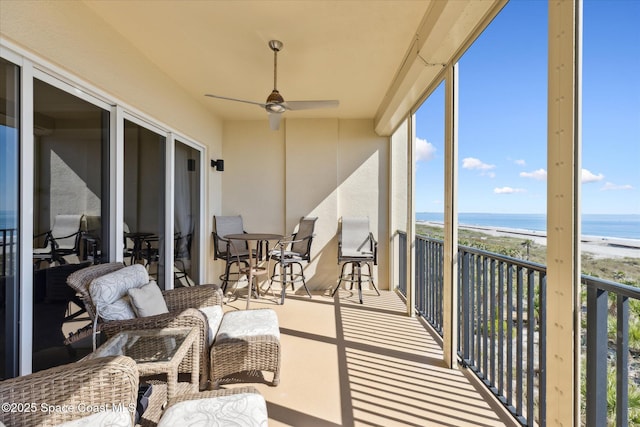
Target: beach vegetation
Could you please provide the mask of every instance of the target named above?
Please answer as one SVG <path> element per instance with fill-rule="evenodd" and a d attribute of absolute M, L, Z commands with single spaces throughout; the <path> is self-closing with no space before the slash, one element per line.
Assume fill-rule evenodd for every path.
<path fill-rule="evenodd" d="M 615 426 L 616 424 L 616 400 L 617 392 L 616 387 L 617 383 L 615 367 L 609 367 L 607 371 L 607 411 L 608 425 Z M 629 383 L 628 396 L 628 411 L 629 425 L 637 426 L 640 425 L 640 388 L 633 383 Z"/>
<path fill-rule="evenodd" d="M 540 264 L 546 265 L 546 245 L 537 244 L 531 239 L 514 236 L 492 235 L 485 232 L 460 228 L 458 232 L 458 243 L 462 245 Z M 590 276 L 633 286 L 640 286 L 640 258 L 625 257 L 621 258 L 609 258 L 595 255 L 583 251 L 581 259 L 582 273 Z M 418 223 L 416 227 L 416 234 L 442 240 L 444 236 L 443 227 Z"/>
<path fill-rule="evenodd" d="M 616 426 L 616 395 L 617 397 L 616 385 L 617 381 L 616 376 L 616 370 L 614 366 L 607 367 L 607 386 L 606 390 L 607 412 L 607 426 Z M 628 392 L 628 420 L 630 426 L 640 426 L 640 387 L 630 382 Z M 581 407 L 582 425 L 586 423 L 585 417 L 586 411 L 586 361 L 583 355 L 581 366 L 581 392 L 582 396 L 581 403 Z"/>
<path fill-rule="evenodd" d="M 633 317 L 635 318 L 629 322 L 629 329 L 628 333 L 629 337 L 629 341 L 628 343 L 630 350 L 636 353 L 640 352 L 640 321 L 637 317 Z"/>

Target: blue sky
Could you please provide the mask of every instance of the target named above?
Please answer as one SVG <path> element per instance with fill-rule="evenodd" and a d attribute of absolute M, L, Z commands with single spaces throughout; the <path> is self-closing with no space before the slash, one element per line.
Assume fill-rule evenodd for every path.
<path fill-rule="evenodd" d="M 5 211 L 15 209 L 17 205 L 17 186 L 7 184 L 15 182 L 16 176 L 17 154 L 17 146 L 15 143 L 16 133 L 15 129 L 4 126 L 0 126 L 0 211 Z"/>
<path fill-rule="evenodd" d="M 547 1 L 512 0 L 460 60 L 459 79 L 459 212 L 544 213 L 546 209 L 546 183 Z M 640 0 L 586 0 L 584 4 L 583 88 L 582 213 L 640 214 L 640 78 Z M 422 106 L 416 116 L 417 145 L 416 208 L 418 212 L 439 212 L 443 211 L 444 125 L 444 85 L 440 86 Z"/>

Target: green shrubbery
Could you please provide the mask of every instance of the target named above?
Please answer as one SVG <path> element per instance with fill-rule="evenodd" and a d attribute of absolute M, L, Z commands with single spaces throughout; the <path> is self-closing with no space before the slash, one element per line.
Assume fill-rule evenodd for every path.
<path fill-rule="evenodd" d="M 546 265 L 546 246 L 536 244 L 531 239 L 501 236 L 495 236 L 472 230 L 458 229 L 458 244 L 519 259 L 528 260 L 532 262 Z M 582 272 L 587 275 L 633 286 L 640 286 L 640 258 L 597 258 L 588 253 L 583 253 L 581 258 Z M 416 224 L 416 234 L 443 240 L 443 229 L 439 227 Z"/>

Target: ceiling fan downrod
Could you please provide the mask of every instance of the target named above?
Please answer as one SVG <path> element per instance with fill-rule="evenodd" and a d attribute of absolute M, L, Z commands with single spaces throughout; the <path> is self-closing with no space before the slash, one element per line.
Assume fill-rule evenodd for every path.
<path fill-rule="evenodd" d="M 278 91 L 277 90 L 277 53 L 282 49 L 283 45 L 284 44 L 280 41 L 276 40 L 271 40 L 268 44 L 271 49 L 274 53 L 274 90 Z"/>
<path fill-rule="evenodd" d="M 274 82 L 273 89 L 266 101 L 266 108 L 268 112 L 277 113 L 281 113 L 285 111 L 285 107 L 280 104 L 284 103 L 284 100 L 277 89 L 277 53 L 282 49 L 283 43 L 277 40 L 270 40 L 269 43 L 269 47 L 273 50 L 274 54 Z"/>

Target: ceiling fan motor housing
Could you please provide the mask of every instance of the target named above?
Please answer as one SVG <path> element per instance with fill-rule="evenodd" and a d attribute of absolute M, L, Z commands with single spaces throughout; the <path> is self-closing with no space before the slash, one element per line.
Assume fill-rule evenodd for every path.
<path fill-rule="evenodd" d="M 278 90 L 274 89 L 267 98 L 266 103 L 266 107 L 267 111 L 277 113 L 281 113 L 285 111 L 285 107 L 283 106 L 284 100 L 280 94 Z"/>

